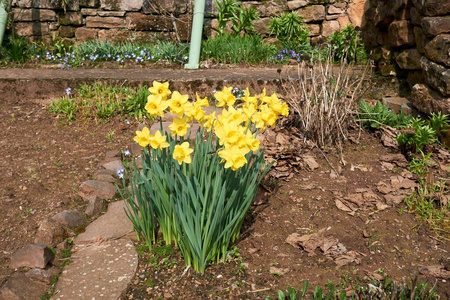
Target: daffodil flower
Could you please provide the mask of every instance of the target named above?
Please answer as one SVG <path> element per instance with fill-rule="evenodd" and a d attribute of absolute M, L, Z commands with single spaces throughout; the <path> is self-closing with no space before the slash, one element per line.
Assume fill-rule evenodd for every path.
<path fill-rule="evenodd" d="M 189 148 L 189 144 L 188 142 L 184 142 L 180 145 L 176 145 L 174 149 L 173 156 L 174 159 L 178 161 L 179 165 L 180 165 L 184 162 L 189 164 L 190 162 L 191 164 L 191 159 L 190 155 L 193 151 L 193 149 L 191 148 Z"/>
<path fill-rule="evenodd" d="M 169 94 L 170 96 L 171 92 L 169 89 L 169 82 L 161 83 L 157 81 L 153 81 L 153 86 L 148 89 L 151 94 L 153 95 L 157 95 L 161 96 L 162 100 L 166 100 Z"/>
<path fill-rule="evenodd" d="M 173 135 L 184 136 L 187 134 L 187 129 L 191 126 L 187 123 L 187 119 L 185 118 L 174 118 L 173 121 L 173 123 L 169 125 L 169 129 L 171 130 L 171 134 Z"/>
<path fill-rule="evenodd" d="M 148 112 L 150 116 L 157 117 L 155 116 L 162 117 L 164 116 L 164 110 L 168 107 L 168 103 L 167 101 L 163 101 L 161 95 L 150 95 L 149 94 L 147 103 L 145 106 L 146 111 Z"/>
<path fill-rule="evenodd" d="M 134 137 L 134 141 L 140 145 L 141 147 L 145 147 L 149 145 L 151 137 L 148 127 L 145 127 L 141 130 L 143 131 L 136 131 L 136 136 Z"/>
<path fill-rule="evenodd" d="M 214 96 L 217 100 L 218 102 L 216 105 L 217 107 L 230 106 L 234 105 L 236 98 L 233 94 L 232 91 L 232 87 L 224 87 L 223 90 L 215 93 Z"/>
<path fill-rule="evenodd" d="M 169 147 L 169 143 L 165 141 L 167 137 L 164 135 L 162 135 L 160 131 L 157 131 L 150 139 L 150 146 L 154 149 L 158 149 L 163 150 L 161 149 Z"/>
<path fill-rule="evenodd" d="M 174 92 L 170 100 L 170 112 L 177 115 L 177 116 L 181 118 L 185 112 L 187 110 L 191 108 L 192 104 L 188 102 L 189 95 L 181 95 L 178 91 L 174 91 Z"/>
<path fill-rule="evenodd" d="M 245 158 L 245 154 L 247 153 L 246 149 L 243 149 L 236 146 L 233 146 L 229 148 L 226 147 L 218 152 L 219 157 L 223 158 L 225 162 L 224 168 L 230 168 L 234 171 L 242 167 L 247 163 L 247 159 Z"/>

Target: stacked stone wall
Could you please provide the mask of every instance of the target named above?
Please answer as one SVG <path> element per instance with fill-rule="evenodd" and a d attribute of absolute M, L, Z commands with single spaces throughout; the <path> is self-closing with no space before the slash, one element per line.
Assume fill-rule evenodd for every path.
<path fill-rule="evenodd" d="M 28 37 L 33 40 L 43 39 L 48 41 L 53 37 L 70 38 L 80 42 L 91 39 L 114 41 L 130 40 L 151 42 L 161 40 L 189 41 L 191 31 L 192 15 L 194 0 L 69 0 L 13 0 L 12 6 L 13 28 L 18 35 Z M 242 1 L 243 7 L 254 7 L 259 13 L 260 19 L 254 23 L 258 33 L 268 36 L 268 25 L 271 19 L 284 12 L 295 11 L 303 17 L 308 26 L 312 41 L 328 36 L 349 24 L 356 26 L 361 26 L 366 0 L 262 0 L 258 1 Z M 217 26 L 217 21 L 214 17 L 216 10 L 212 0 L 207 0 L 207 9 L 205 17 L 205 35 L 214 34 L 209 28 Z"/>
<path fill-rule="evenodd" d="M 445 113 L 450 113 L 450 0 L 371 0 L 365 12 L 363 33 L 366 46 L 373 51 L 380 73 L 387 76 L 398 76 L 406 78 L 412 90 L 410 100 L 419 110 L 428 113 L 441 111 Z"/>

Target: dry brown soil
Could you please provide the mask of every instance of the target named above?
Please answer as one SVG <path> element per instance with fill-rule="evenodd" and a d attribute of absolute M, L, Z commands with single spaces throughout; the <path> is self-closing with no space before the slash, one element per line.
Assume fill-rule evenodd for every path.
<path fill-rule="evenodd" d="M 375 189 L 375 184 L 401 172 L 401 167 L 390 171 L 381 168 L 380 157 L 391 152 L 380 144 L 379 139 L 363 131 L 359 143 L 347 143 L 343 155 L 347 164 L 342 167 L 341 177 L 330 179 L 331 168 L 321 152 L 292 142 L 290 151 L 294 158 L 307 153 L 313 156 L 320 166 L 312 172 L 303 166 L 289 181 L 278 181 L 279 189 L 261 200 L 252 207 L 244 226 L 242 235 L 236 246 L 245 268 L 240 268 L 240 260 L 235 256 L 230 263 L 212 265 L 203 276 L 187 269 L 177 253 L 152 259 L 153 255 L 147 253 L 141 258 L 139 270 L 122 299 L 155 299 L 159 298 L 186 299 L 262 299 L 268 296 L 275 297 L 277 289 L 284 289 L 288 286 L 300 288 L 307 279 L 311 285 L 324 285 L 329 279 L 351 289 L 352 285 L 384 272 L 395 280 L 409 280 L 416 275 L 436 286 L 443 299 L 450 299 L 449 280 L 419 274 L 419 266 L 439 265 L 439 260 L 449 258 L 450 243 L 433 233 L 410 213 L 398 214 L 399 209 L 406 209 L 403 203 L 380 211 L 372 207 L 357 211 L 353 216 L 337 208 L 334 199 L 337 194 L 349 195 L 361 188 Z M 7 266 L 12 252 L 33 241 L 40 220 L 66 209 L 84 210 L 85 205 L 76 194 L 80 183 L 91 178 L 105 156 L 106 150 L 125 149 L 131 142 L 137 124 L 124 125 L 124 120 L 117 118 L 105 123 L 91 121 L 67 123 L 55 118 L 40 103 L 22 102 L 18 99 L 8 99 L 0 102 L 0 286 L 12 272 Z M 358 260 L 338 268 L 334 259 L 327 258 L 318 248 L 310 254 L 300 247 L 294 247 L 286 242 L 287 237 L 294 233 L 301 235 L 316 233 L 322 229 L 325 237 L 338 240 L 347 250 L 357 252 Z M 334 168 L 338 168 L 338 155 L 332 151 L 325 154 Z M 351 170 L 351 165 L 363 167 L 372 171 Z M 114 135 L 112 141 L 106 137 L 112 131 Z"/>

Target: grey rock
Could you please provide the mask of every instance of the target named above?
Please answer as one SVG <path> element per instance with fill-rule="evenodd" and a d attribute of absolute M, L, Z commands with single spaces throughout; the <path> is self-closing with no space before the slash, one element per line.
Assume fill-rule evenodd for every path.
<path fill-rule="evenodd" d="M 54 257 L 53 253 L 48 249 L 44 243 L 39 243 L 35 244 L 31 244 L 17 251 L 12 255 L 11 260 L 9 266 L 12 270 L 20 267 L 41 268 L 45 268 L 47 265 Z"/>
<path fill-rule="evenodd" d="M 87 216 L 91 217 L 100 213 L 103 207 L 104 201 L 104 200 L 95 195 L 89 197 L 89 202 L 87 207 L 85 213 Z"/>
<path fill-rule="evenodd" d="M 36 282 L 32 280 L 23 274 L 23 273 L 15 272 L 2 287 L 0 290 L 0 299 L 5 300 L 26 300 L 41 299 L 45 294 L 48 288 L 46 284 L 40 282 Z"/>
<path fill-rule="evenodd" d="M 79 227 L 84 225 L 84 219 L 82 215 L 77 211 L 73 210 L 69 211 L 70 210 L 65 210 L 53 216 L 52 219 L 60 223 L 65 226 L 67 226 L 70 228 L 74 228 Z"/>

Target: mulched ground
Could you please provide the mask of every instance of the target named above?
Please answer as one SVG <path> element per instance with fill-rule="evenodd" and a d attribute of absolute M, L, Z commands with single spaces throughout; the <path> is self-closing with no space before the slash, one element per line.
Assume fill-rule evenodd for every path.
<path fill-rule="evenodd" d="M 422 268 L 436 265 L 449 258 L 449 241 L 433 233 L 410 213 L 399 214 L 399 209 L 406 210 L 405 205 L 388 203 L 378 187 L 381 180 L 392 186 L 392 177 L 401 175 L 405 180 L 409 176 L 404 167 L 382 157 L 395 152 L 382 146 L 378 138 L 365 132 L 358 132 L 354 133 L 356 143 L 347 143 L 342 155 L 347 165 L 339 167 L 338 154 L 332 151 L 324 153 L 286 135 L 268 137 L 267 153 L 280 160 L 274 173 L 281 180 L 265 182 L 265 189 L 261 189 L 262 195 L 251 209 L 244 225 L 243 232 L 228 262 L 209 267 L 203 276 L 187 269 L 176 251 L 157 251 L 158 255 L 143 250 L 138 272 L 122 299 L 155 299 L 159 298 L 188 299 L 209 299 L 213 298 L 254 299 L 276 296 L 276 290 L 291 286 L 300 288 L 307 279 L 311 286 L 317 284 L 324 285 L 328 279 L 351 291 L 353 285 L 383 273 L 396 280 L 409 280 L 416 275 L 436 286 L 443 299 L 450 298 L 449 278 L 443 278 Z M 39 222 L 48 216 L 66 209 L 84 210 L 84 204 L 76 194 L 80 183 L 92 177 L 108 150 L 124 149 L 131 144 L 137 124 L 125 125 L 125 120 L 117 118 L 106 124 L 92 121 L 69 123 L 56 119 L 41 104 L 11 99 L 0 103 L 0 181 L 0 286 L 12 272 L 7 266 L 11 253 L 33 241 Z M 328 246 L 321 250 L 313 241 L 325 242 Z M 391 170 L 386 162 L 395 164 Z M 269 193 L 276 184 L 279 189 Z"/>

